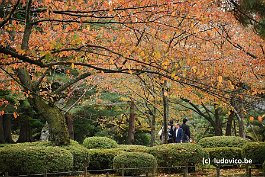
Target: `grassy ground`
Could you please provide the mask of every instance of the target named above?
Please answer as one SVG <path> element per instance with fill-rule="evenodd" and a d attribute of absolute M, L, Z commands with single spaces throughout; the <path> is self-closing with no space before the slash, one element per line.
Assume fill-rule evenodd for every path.
<path fill-rule="evenodd" d="M 243 169 L 225 169 L 221 170 L 221 177 L 246 177 L 246 171 Z M 212 169 L 205 169 L 205 170 L 194 173 L 189 173 L 188 177 L 216 177 L 216 170 Z M 167 174 L 159 173 L 161 174 L 157 174 L 156 177 L 183 177 L 183 174 Z M 264 177 L 261 170 L 255 169 L 253 169 L 252 172 L 252 177 Z M 108 175 L 104 174 L 98 174 L 96 175 L 90 174 L 89 177 L 105 177 Z M 112 177 L 116 176 L 117 177 L 117 175 L 109 174 L 108 177 Z M 151 175 L 149 176 L 151 177 Z"/>

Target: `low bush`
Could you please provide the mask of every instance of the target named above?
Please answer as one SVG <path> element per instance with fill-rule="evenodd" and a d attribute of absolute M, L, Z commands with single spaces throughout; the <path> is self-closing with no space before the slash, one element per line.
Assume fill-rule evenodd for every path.
<path fill-rule="evenodd" d="M 30 174 L 43 173 L 46 169 L 48 172 L 67 171 L 72 170 L 73 164 L 73 155 L 69 151 L 62 148 L 56 147 L 50 147 L 28 146 L 24 146 L 20 145 L 14 146 L 6 146 L 0 149 L 0 173 L 7 172 L 12 175 L 25 174 Z"/>
<path fill-rule="evenodd" d="M 116 169 L 119 174 L 122 174 L 122 168 L 125 168 L 124 173 L 125 175 L 134 176 L 138 176 L 144 173 L 152 173 L 157 167 L 157 162 L 156 158 L 152 155 L 147 153 L 139 152 L 125 152 L 121 154 L 114 157 L 113 162 L 113 168 Z M 125 169 L 127 168 L 132 168 L 130 169 Z"/>
<path fill-rule="evenodd" d="M 218 147 L 216 148 L 205 148 L 204 150 L 209 153 L 209 157 L 211 161 L 211 164 L 216 165 L 236 165 L 236 163 L 239 164 L 240 162 L 234 160 L 242 160 L 242 150 L 241 148 L 233 147 Z M 228 161 L 229 160 L 231 161 Z"/>
<path fill-rule="evenodd" d="M 118 150 L 120 149 L 89 149 L 89 153 L 90 161 L 88 168 L 90 170 L 95 170 L 112 169 L 113 167 L 113 161 L 114 157 L 124 152 L 125 151 Z"/>
<path fill-rule="evenodd" d="M 159 167 L 173 167 L 189 165 L 194 165 L 202 162 L 203 158 L 206 154 L 202 147 L 198 145 L 190 143 L 178 143 L 176 144 L 166 144 L 155 146 L 151 148 L 150 147 L 149 153 L 153 155 L 156 157 L 158 164 Z M 162 171 L 167 171 L 166 169 Z"/>
<path fill-rule="evenodd" d="M 87 137 L 89 138 L 85 138 L 85 141 L 84 139 L 83 144 L 86 148 L 91 149 L 102 149 L 100 148 L 104 149 L 113 148 L 119 147 L 118 146 L 117 142 L 109 138 L 105 137 Z"/>
<path fill-rule="evenodd" d="M 256 165 L 260 165 L 261 166 L 265 160 L 265 143 L 263 142 L 247 142 L 243 147 L 243 157 L 247 159 L 251 159 L 252 160 L 252 164 Z"/>
<path fill-rule="evenodd" d="M 148 152 L 149 150 L 149 148 L 145 146 L 141 145 L 117 145 L 119 146 L 115 149 L 117 149 L 128 152 Z"/>
<path fill-rule="evenodd" d="M 240 137 L 232 136 L 212 136 L 214 137 L 209 137 L 203 138 L 197 143 L 200 145 L 204 148 L 208 148 L 223 147 L 238 147 L 240 148 L 248 141 Z"/>
<path fill-rule="evenodd" d="M 71 140 L 71 141 L 70 145 L 66 146 L 62 146 L 62 148 L 63 148 L 70 151 L 70 152 L 73 156 L 73 170 L 78 171 L 83 171 L 89 164 L 89 150 L 76 142 Z"/>

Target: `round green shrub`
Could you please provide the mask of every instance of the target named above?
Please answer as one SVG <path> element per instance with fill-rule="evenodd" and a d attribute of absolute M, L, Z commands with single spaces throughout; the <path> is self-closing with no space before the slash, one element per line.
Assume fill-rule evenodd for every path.
<path fill-rule="evenodd" d="M 248 141 L 240 137 L 232 136 L 212 136 L 214 137 L 209 137 L 203 138 L 197 143 L 200 145 L 204 148 L 208 148 L 223 147 L 238 147 L 240 148 Z"/>
<path fill-rule="evenodd" d="M 43 173 L 46 169 L 48 172 L 67 171 L 72 170 L 73 164 L 73 155 L 69 151 L 62 148 L 56 147 L 47 147 L 29 146 L 25 146 L 19 145 L 17 146 L 6 146 L 0 149 L 0 172 L 7 172 L 12 175 L 25 174 L 30 174 Z"/>
<path fill-rule="evenodd" d="M 233 165 L 237 164 L 233 160 L 239 159 L 242 160 L 242 150 L 241 148 L 233 147 L 219 147 L 215 148 L 205 148 L 204 150 L 209 153 L 209 157 L 211 161 L 211 164 L 216 165 Z M 225 160 L 231 160 L 231 162 L 225 163 Z M 241 162 L 237 162 L 238 164 Z"/>
<path fill-rule="evenodd" d="M 105 137 L 90 137 L 86 138 L 83 142 L 83 144 L 86 148 L 91 149 L 99 149 L 103 148 L 107 149 L 110 148 L 114 148 L 118 147 L 118 146 L 117 142 L 109 138 Z"/>
<path fill-rule="evenodd" d="M 120 168 L 129 168 L 124 170 L 124 174 L 127 175 L 132 176 L 136 176 L 140 175 L 144 173 L 150 173 L 154 171 L 157 167 L 157 162 L 156 158 L 152 155 L 147 153 L 139 152 L 125 152 L 121 154 L 116 156 L 113 160 L 113 168 L 118 170 L 116 171 L 120 174 L 122 173 L 122 169 Z"/>
<path fill-rule="evenodd" d="M 71 140 L 71 141 L 70 145 L 66 146 L 63 146 L 61 147 L 69 151 L 73 156 L 73 170 L 78 171 L 83 171 L 89 164 L 89 150 L 81 145 L 77 142 Z"/>
<path fill-rule="evenodd" d="M 202 147 L 196 144 L 188 143 L 178 143 L 176 144 L 166 144 L 155 146 L 151 148 L 150 147 L 149 153 L 153 155 L 156 157 L 158 164 L 159 167 L 173 167 L 189 165 L 194 165 L 202 162 L 203 158 L 206 154 Z M 161 171 L 168 171 L 165 169 Z"/>
<path fill-rule="evenodd" d="M 119 146 L 115 149 L 117 149 L 128 152 L 148 152 L 149 150 L 149 148 L 145 146 L 141 145 L 117 145 Z"/>
<path fill-rule="evenodd" d="M 265 143 L 263 142 L 247 142 L 243 147 L 243 157 L 247 159 L 251 159 L 252 160 L 252 164 L 257 165 L 262 165 L 265 160 Z"/>
<path fill-rule="evenodd" d="M 90 161 L 88 168 L 90 170 L 95 170 L 112 169 L 113 167 L 113 161 L 114 157 L 124 152 L 118 149 L 114 148 L 115 149 L 89 149 L 89 153 Z"/>

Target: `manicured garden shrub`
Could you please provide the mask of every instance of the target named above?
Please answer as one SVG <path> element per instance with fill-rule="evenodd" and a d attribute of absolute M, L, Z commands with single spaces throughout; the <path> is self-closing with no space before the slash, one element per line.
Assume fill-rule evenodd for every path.
<path fill-rule="evenodd" d="M 116 156 L 113 160 L 113 168 L 116 169 L 119 174 L 122 174 L 122 169 L 120 168 L 133 168 L 131 169 L 125 169 L 124 172 L 125 175 L 134 176 L 140 175 L 146 173 L 151 173 L 155 170 L 157 166 L 157 162 L 156 158 L 152 155 L 147 153 L 139 152 L 125 152 L 121 154 Z"/>
<path fill-rule="evenodd" d="M 7 172 L 12 175 L 23 174 L 31 174 L 42 173 L 46 170 L 49 172 L 63 171 L 67 171 L 72 170 L 73 164 L 73 155 L 69 151 L 62 148 L 56 147 L 48 147 L 30 146 L 26 146 L 19 145 L 15 146 L 6 146 L 0 149 L 0 172 Z"/>
<path fill-rule="evenodd" d="M 194 165 L 202 162 L 202 160 L 206 153 L 205 152 L 202 147 L 196 144 L 188 143 L 179 143 L 175 144 L 166 144 L 155 146 L 151 148 L 150 147 L 149 153 L 155 156 L 157 160 L 159 168 L 160 167 L 172 167 L 190 165 Z M 163 171 L 167 171 L 166 169 Z"/>
<path fill-rule="evenodd" d="M 232 136 L 212 136 L 214 137 L 209 137 L 203 138 L 198 142 L 203 148 L 207 148 L 224 147 L 238 147 L 240 148 L 248 141 L 240 137 Z"/>
<path fill-rule="evenodd" d="M 73 156 L 73 170 L 79 171 L 83 171 L 89 164 L 89 149 L 86 148 L 81 145 L 77 142 L 71 140 L 71 141 L 70 145 L 66 146 L 62 146 L 62 148 L 63 148 L 70 151 Z"/>
<path fill-rule="evenodd" d="M 118 146 L 117 142 L 109 138 L 105 137 L 89 137 L 85 139 L 83 143 L 84 146 L 89 149 L 101 149 L 106 148 L 104 149 L 110 148 L 114 148 L 118 147 Z"/>
<path fill-rule="evenodd" d="M 250 159 L 252 160 L 252 164 L 261 165 L 265 160 L 265 143 L 263 142 L 247 142 L 243 147 L 243 157 L 247 158 L 245 159 Z"/>
<path fill-rule="evenodd" d="M 116 149 L 122 150 L 128 152 L 148 152 L 149 150 L 149 148 L 145 146 L 141 145 L 118 145 L 118 147 Z"/>
<path fill-rule="evenodd" d="M 241 148 L 233 147 L 217 147 L 215 148 L 205 148 L 204 150 L 209 153 L 209 157 L 211 160 L 211 164 L 214 165 L 218 165 L 218 164 L 222 166 L 223 165 L 234 165 L 237 163 L 239 164 L 240 162 L 236 162 L 232 160 L 242 160 L 242 150 Z M 230 162 L 226 163 L 226 162 L 228 159 L 231 160 Z"/>
<path fill-rule="evenodd" d="M 118 149 L 114 148 L 115 149 L 89 149 L 89 153 L 90 161 L 88 168 L 90 170 L 95 170 L 112 169 L 113 167 L 113 161 L 114 157 L 124 152 Z"/>

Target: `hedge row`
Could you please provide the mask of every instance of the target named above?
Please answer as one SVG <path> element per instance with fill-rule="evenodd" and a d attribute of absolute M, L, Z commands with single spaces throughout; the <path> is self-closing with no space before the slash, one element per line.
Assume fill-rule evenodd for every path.
<path fill-rule="evenodd" d="M 262 165 L 265 160 L 265 142 L 248 142 L 250 143 L 246 143 L 243 147 L 243 156 L 247 159 L 251 159 L 253 164 Z"/>
<path fill-rule="evenodd" d="M 89 152 L 90 159 L 90 163 L 88 169 L 91 170 L 95 170 L 112 169 L 113 167 L 113 161 L 114 157 L 124 152 L 118 149 L 90 149 Z"/>
<path fill-rule="evenodd" d="M 195 144 L 187 143 L 180 143 L 176 144 L 166 144 L 155 146 L 151 148 L 150 147 L 149 153 L 153 155 L 156 157 L 158 164 L 159 167 L 172 167 L 188 165 L 194 165 L 202 162 L 203 157 L 205 156 L 205 152 L 201 146 Z"/>
<path fill-rule="evenodd" d="M 209 153 L 209 158 L 210 158 L 212 163 L 211 164 L 215 165 L 219 164 L 220 165 L 233 165 L 236 164 L 232 161 L 227 163 L 219 162 L 225 159 L 231 159 L 229 160 L 236 159 L 242 159 L 242 150 L 241 148 L 233 147 L 218 147 L 216 148 L 205 148 L 204 150 Z"/>
<path fill-rule="evenodd" d="M 157 167 L 157 162 L 156 158 L 152 155 L 147 153 L 139 152 L 125 152 L 121 154 L 114 157 L 113 162 L 113 168 L 116 169 L 119 174 L 122 174 L 122 168 L 128 168 L 123 171 L 125 172 L 124 174 L 128 176 L 138 176 L 144 173 L 151 173 L 155 171 Z"/>
<path fill-rule="evenodd" d="M 149 150 L 149 147 L 148 147 L 141 145 L 117 145 L 119 146 L 115 149 L 118 149 L 122 151 L 131 152 L 147 152 L 148 154 Z"/>
<path fill-rule="evenodd" d="M 209 148 L 226 147 L 235 147 L 242 148 L 243 145 L 248 142 L 248 141 L 240 137 L 232 136 L 212 136 L 214 137 L 209 137 L 203 138 L 197 143 L 200 145 L 204 148 Z"/>
<path fill-rule="evenodd" d="M 83 140 L 83 144 L 86 148 L 91 149 L 103 149 L 114 148 L 118 147 L 118 146 L 117 142 L 109 138 L 105 137 L 87 137 L 89 138 L 85 138 L 84 142 Z"/>
<path fill-rule="evenodd" d="M 72 169 L 73 165 L 73 155 L 68 151 L 62 148 L 56 147 L 50 147 L 28 146 L 23 146 L 20 145 L 16 146 L 6 146 L 0 149 L 0 172 L 8 172 L 12 175 L 25 174 L 30 174 L 43 173 L 46 169 L 48 172 L 63 171 L 68 171 Z"/>

